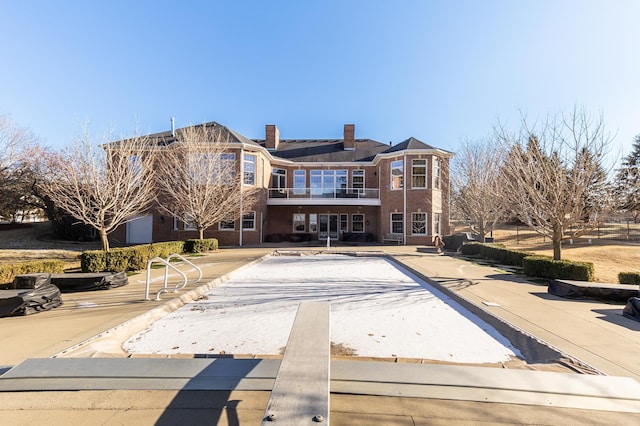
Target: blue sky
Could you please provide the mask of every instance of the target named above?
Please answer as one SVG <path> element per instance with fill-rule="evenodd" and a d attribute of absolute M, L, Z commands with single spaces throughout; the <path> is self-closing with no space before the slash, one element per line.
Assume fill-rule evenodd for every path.
<path fill-rule="evenodd" d="M 31 129 L 47 144 L 58 148 L 70 142 L 88 119 L 92 131 L 100 136 L 110 128 L 119 136 L 168 130 L 173 115 L 178 127 L 215 120 L 251 138 L 264 138 L 264 124 L 277 124 L 282 138 L 341 138 L 344 123 L 355 123 L 357 137 L 397 143 L 411 136 L 438 147 L 455 151 L 462 140 L 485 137 L 499 118 L 516 128 L 522 109 L 531 119 L 579 105 L 603 117 L 614 137 L 614 147 L 623 155 L 629 152 L 634 136 L 640 133 L 639 107 L 640 101 L 640 2 L 633 0 L 578 0 L 324 1 L 18 1 L 0 0 L 0 35 L 3 57 L 0 69 L 0 112 Z"/>

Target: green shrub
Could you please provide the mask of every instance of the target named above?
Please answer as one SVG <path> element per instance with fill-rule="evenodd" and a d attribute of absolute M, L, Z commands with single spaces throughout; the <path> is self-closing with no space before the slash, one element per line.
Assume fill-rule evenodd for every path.
<path fill-rule="evenodd" d="M 88 251 L 84 251 L 81 255 L 81 268 L 83 272 L 101 272 L 106 270 L 106 259 L 105 252 L 101 250 L 92 250 Z"/>
<path fill-rule="evenodd" d="M 466 243 L 461 246 L 461 253 L 464 255 L 476 255 L 480 254 L 483 244 L 478 242 L 468 242 L 470 243 Z"/>
<path fill-rule="evenodd" d="M 134 270 L 129 267 L 129 261 L 135 251 L 133 247 L 127 247 L 125 248 L 118 248 L 112 249 L 106 253 L 106 270 L 112 272 L 121 272 L 130 270 Z"/>
<path fill-rule="evenodd" d="M 523 259 L 534 254 L 533 253 L 508 249 L 502 245 L 494 244 L 482 244 L 480 252 L 481 256 L 494 260 L 501 264 L 506 265 L 523 266 Z"/>
<path fill-rule="evenodd" d="M 185 242 L 185 252 L 192 253 L 199 253 L 209 251 L 213 251 L 218 249 L 218 240 L 214 238 L 210 238 L 208 239 L 190 239 Z"/>
<path fill-rule="evenodd" d="M 146 268 L 148 260 L 154 257 L 160 257 L 165 258 L 171 254 L 176 253 L 180 254 L 184 252 L 185 241 L 172 241 L 132 246 L 112 249 L 107 253 L 97 250 L 83 252 L 81 256 L 81 266 L 83 272 L 97 272 L 110 271 L 114 272 L 142 270 Z"/>
<path fill-rule="evenodd" d="M 63 273 L 65 264 L 60 260 L 37 260 L 35 261 L 30 261 L 4 265 L 0 265 L 0 284 L 4 287 L 10 287 L 12 284 L 15 276 L 17 275 L 41 272 L 50 273 Z"/>
<path fill-rule="evenodd" d="M 495 243 L 487 243 L 471 242 L 462 245 L 461 250 L 462 254 L 467 255 L 479 255 L 485 258 L 494 260 L 499 263 L 509 265 L 522 266 L 523 260 L 524 258 L 532 255 L 532 253 L 508 249 L 503 244 Z"/>
<path fill-rule="evenodd" d="M 640 285 L 640 273 L 638 272 L 619 272 L 618 277 L 619 283 L 624 284 L 633 284 Z"/>
<path fill-rule="evenodd" d="M 151 244 L 149 258 L 154 257 L 160 257 L 165 258 L 171 254 L 176 253 L 180 254 L 185 252 L 185 241 L 170 241 L 168 242 L 163 242 L 155 243 Z"/>
<path fill-rule="evenodd" d="M 584 281 L 594 281 L 594 263 L 586 262 L 560 261 L 554 260 L 548 257 L 540 256 L 530 256 L 523 259 L 524 274 L 532 276 L 555 279 L 564 279 Z"/>

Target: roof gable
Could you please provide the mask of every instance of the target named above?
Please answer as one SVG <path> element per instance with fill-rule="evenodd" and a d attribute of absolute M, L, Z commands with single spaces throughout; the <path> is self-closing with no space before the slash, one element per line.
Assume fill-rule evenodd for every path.
<path fill-rule="evenodd" d="M 240 143 L 258 146 L 260 146 L 255 142 L 247 138 L 235 131 L 214 121 L 204 123 L 192 126 L 195 127 L 202 127 L 214 129 L 219 129 L 221 132 L 222 139 L 234 143 Z M 175 131 L 166 131 L 148 135 L 149 138 L 160 145 L 168 145 L 179 140 L 180 135 L 186 127 L 183 128 L 175 129 Z"/>
<path fill-rule="evenodd" d="M 385 153 L 389 153 L 406 150 L 422 149 L 423 150 L 432 150 L 437 149 L 432 146 L 421 141 L 413 137 L 411 137 L 385 150 Z"/>

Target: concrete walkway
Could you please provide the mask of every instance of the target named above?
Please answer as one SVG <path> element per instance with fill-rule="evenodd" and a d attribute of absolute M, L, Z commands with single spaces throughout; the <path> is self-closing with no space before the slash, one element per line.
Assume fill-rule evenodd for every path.
<path fill-rule="evenodd" d="M 62 295 L 63 305 L 55 309 L 28 316 L 0 318 L 0 341 L 4 343 L 0 355 L 0 367 L 15 365 L 28 358 L 38 358 L 49 357 L 141 314 L 163 305 L 169 300 L 176 297 L 176 293 L 164 293 L 161 301 L 144 301 L 146 274 L 142 272 L 129 277 L 129 284 L 123 287 L 102 291 L 67 293 Z M 190 260 L 203 269 L 203 279 L 198 283 L 192 282 L 198 277 L 195 271 L 187 272 L 187 276 L 190 280 L 187 287 L 178 294 L 183 294 L 262 257 L 272 252 L 273 248 L 228 249 Z M 151 300 L 155 298 L 155 292 L 162 287 L 164 268 L 152 270 Z M 175 284 L 180 282 L 180 277 L 172 271 L 169 282 Z M 185 266 L 184 271 L 190 270 Z"/>
<path fill-rule="evenodd" d="M 608 375 L 630 377 L 640 380 L 640 323 L 622 316 L 623 305 L 604 303 L 592 300 L 571 300 L 548 294 L 546 285 L 534 283 L 497 267 L 482 265 L 453 256 L 433 256 L 416 253 L 416 247 L 404 247 L 389 251 L 397 260 L 507 322 Z"/>
<path fill-rule="evenodd" d="M 495 316 L 577 358 L 606 374 L 640 379 L 640 323 L 621 316 L 622 306 L 590 301 L 569 300 L 546 294 L 546 286 L 532 283 L 492 266 L 484 266 L 450 255 L 439 256 L 429 248 L 412 246 L 373 246 L 369 247 L 339 247 L 338 250 L 383 250 L 411 270 L 443 286 Z M 0 392 L 0 417 L 12 424 L 31 424 L 36 421 L 54 424 L 173 424 L 177 422 L 195 424 L 222 424 L 258 424 L 269 396 L 263 392 L 191 392 L 163 390 L 151 391 L 131 391 L 41 392 L 37 394 Z M 29 358 L 50 357 L 124 322 L 157 308 L 173 309 L 183 302 L 173 298 L 173 293 L 163 294 L 163 301 L 142 301 L 144 293 L 144 273 L 130 276 L 130 284 L 126 287 L 98 292 L 63 294 L 64 305 L 51 311 L 25 317 L 0 318 L 0 366 L 13 366 Z M 640 414 L 473 402 L 331 394 L 332 424 L 474 424 L 479 421 L 488 423 L 585 424 L 640 423 Z M 272 247 L 222 249 L 194 260 L 204 271 L 203 282 L 215 280 L 284 246 Z M 181 295 L 201 285 L 190 283 Z M 155 281 L 151 291 L 159 289 L 161 282 Z M 163 271 L 154 270 L 154 278 Z"/>

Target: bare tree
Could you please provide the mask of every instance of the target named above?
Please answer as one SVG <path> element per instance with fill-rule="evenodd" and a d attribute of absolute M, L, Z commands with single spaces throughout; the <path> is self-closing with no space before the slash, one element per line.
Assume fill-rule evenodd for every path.
<path fill-rule="evenodd" d="M 241 218 L 241 211 L 251 209 L 255 202 L 256 187 L 243 185 L 244 175 L 238 167 L 237 154 L 230 149 L 231 137 L 227 129 L 214 123 L 192 126 L 176 131 L 176 141 L 166 145 L 158 157 L 157 170 L 157 183 L 160 193 L 158 199 L 161 209 L 170 215 L 180 218 L 186 223 L 197 229 L 200 239 L 204 238 L 204 231 L 220 221 L 233 221 Z"/>
<path fill-rule="evenodd" d="M 153 157 L 153 148 L 146 137 L 136 137 L 115 142 L 106 141 L 100 146 L 96 145 L 85 127 L 84 134 L 59 156 L 56 164 L 51 164 L 47 180 L 41 184 L 47 195 L 57 207 L 68 213 L 82 223 L 93 227 L 98 231 L 104 251 L 109 251 L 108 234 L 137 215 L 147 212 L 155 197 Z"/>
<path fill-rule="evenodd" d="M 502 193 L 503 186 L 500 182 L 501 170 L 503 163 L 503 153 L 494 140 L 482 140 L 474 143 L 466 141 L 453 159 L 451 176 L 453 191 L 452 201 L 454 213 L 459 218 L 467 221 L 473 232 L 480 236 L 480 240 L 484 243 L 486 234 L 492 229 L 497 221 L 504 217 L 505 207 L 505 198 Z"/>
<path fill-rule="evenodd" d="M 582 235 L 596 225 L 599 215 L 611 201 L 604 181 L 607 172 L 603 172 L 610 142 L 610 138 L 605 129 L 602 117 L 594 118 L 585 111 L 575 108 L 571 114 L 560 113 L 552 116 L 535 128 L 530 127 L 524 117 L 519 134 L 511 135 L 502 127 L 497 129 L 506 159 L 502 172 L 504 188 L 501 192 L 511 207 L 513 214 L 537 232 L 552 239 L 554 259 L 561 260 L 562 240 Z"/>

